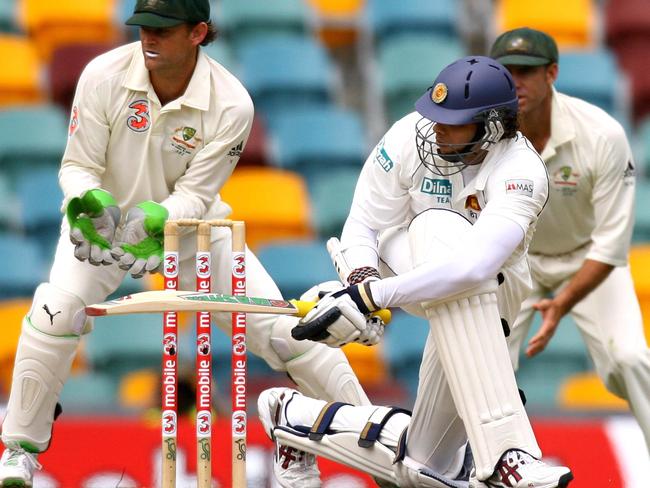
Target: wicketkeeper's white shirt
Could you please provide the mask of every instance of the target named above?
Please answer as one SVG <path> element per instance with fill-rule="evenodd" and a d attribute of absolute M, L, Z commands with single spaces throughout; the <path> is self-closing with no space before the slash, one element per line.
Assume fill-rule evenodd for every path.
<path fill-rule="evenodd" d="M 102 188 L 112 193 L 124 215 L 128 209 L 145 200 L 152 200 L 165 206 L 169 211 L 170 218 L 222 218 L 230 214 L 230 207 L 220 200 L 218 192 L 234 169 L 248 137 L 253 119 L 253 105 L 247 91 L 237 79 L 219 64 L 200 51 L 194 73 L 184 95 L 162 107 L 152 86 L 145 66 L 140 41 L 115 49 L 93 60 L 84 70 L 79 81 L 72 109 L 68 141 L 59 176 L 64 195 L 64 209 L 69 199 L 93 188 Z"/>
<path fill-rule="evenodd" d="M 626 266 L 634 218 L 634 198 L 635 180 L 632 153 L 623 129 L 619 123 L 601 109 L 582 100 L 554 91 L 551 124 L 552 128 L 551 137 L 541 155 L 548 169 L 550 184 L 549 202 L 538 222 L 536 234 L 530 245 L 530 254 L 540 254 L 549 256 L 567 254 L 584 246 L 586 251 L 576 257 L 580 263 L 585 257 L 616 266 Z"/>

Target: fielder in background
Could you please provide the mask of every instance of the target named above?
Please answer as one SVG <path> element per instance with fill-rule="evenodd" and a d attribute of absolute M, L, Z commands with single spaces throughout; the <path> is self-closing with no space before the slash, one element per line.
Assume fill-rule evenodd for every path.
<path fill-rule="evenodd" d="M 332 458 L 372 474 L 386 486 L 414 487 L 531 488 L 567 487 L 573 476 L 567 467 L 552 467 L 540 461 L 541 454 L 518 390 L 505 339 L 531 286 L 526 254 L 538 217 L 547 202 L 548 180 L 544 164 L 525 137 L 517 131 L 517 97 L 513 79 L 503 66 L 486 56 L 465 57 L 444 68 L 427 91 L 415 104 L 416 111 L 395 122 L 364 164 L 341 238 L 344 260 L 361 281 L 325 296 L 294 330 L 296 336 L 339 346 L 351 339 L 370 344 L 381 338 L 364 320 L 368 313 L 382 307 L 399 307 L 428 320 L 430 328 L 419 373 L 419 383 L 413 413 L 394 408 L 326 403 L 283 388 L 265 390 L 257 403 L 261 420 L 277 441 Z"/>
<path fill-rule="evenodd" d="M 551 339 L 562 317 L 571 314 L 583 337 L 596 369 L 609 391 L 627 400 L 643 431 L 647 443 L 650 447 L 650 354 L 645 341 L 641 314 L 628 263 L 628 255 L 634 219 L 635 168 L 630 147 L 621 125 L 601 109 L 582 100 L 557 92 L 552 86 L 558 74 L 558 49 L 553 39 L 545 33 L 521 27 L 498 36 L 492 47 L 491 55 L 508 68 L 515 81 L 519 101 L 520 127 L 545 162 L 550 180 L 549 200 L 530 246 L 529 258 L 533 283 L 533 293 L 523 304 L 508 342 L 513 363 L 517 367 L 522 344 L 529 331 L 534 314 L 539 311 L 542 317 L 542 325 L 525 347 L 526 356 L 533 356 L 543 351 Z"/>
<path fill-rule="evenodd" d="M 234 169 L 248 137 L 253 119 L 253 105 L 247 91 L 233 75 L 199 49 L 214 39 L 209 0 L 182 0 L 156 1 L 138 0 L 128 24 L 140 26 L 140 41 L 119 47 L 92 60 L 81 75 L 72 108 L 68 142 L 60 171 L 66 215 L 48 282 L 37 287 L 31 310 L 24 319 L 14 367 L 12 388 L 1 435 L 6 448 L 0 461 L 0 485 L 32 486 L 34 468 L 38 467 L 37 454 L 48 448 L 60 391 L 66 381 L 81 335 L 90 331 L 91 323 L 83 313 L 85 305 L 100 302 L 117 289 L 127 272 L 136 277 L 157 270 L 161 262 L 164 221 L 182 218 L 216 219 L 226 217 L 232 209 L 217 194 Z M 369 402 L 342 351 L 321 344 L 295 341 L 290 334 L 298 319 L 294 318 L 252 314 L 248 321 L 248 348 L 276 370 L 288 372 L 303 392 L 321 398 L 365 405 Z M 230 230 L 216 227 L 211 234 L 211 249 L 214 268 L 212 288 L 215 292 L 230 293 Z M 248 292 L 253 296 L 280 298 L 280 291 L 252 253 L 247 253 Z M 187 233 L 180 240 L 180 289 L 194 290 L 195 237 Z M 279 476 L 300 478 L 303 468 L 300 460 L 288 461 L 278 468 Z M 230 314 L 215 315 L 216 323 L 229 334 Z"/>

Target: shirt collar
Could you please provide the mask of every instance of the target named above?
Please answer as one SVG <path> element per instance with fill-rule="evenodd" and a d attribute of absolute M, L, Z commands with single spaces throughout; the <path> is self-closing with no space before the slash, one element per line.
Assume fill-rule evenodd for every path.
<path fill-rule="evenodd" d="M 181 104 L 204 111 L 208 110 L 210 102 L 210 67 L 207 55 L 200 48 L 199 50 L 197 61 L 193 74 L 187 87 L 184 94 L 176 100 L 169 103 L 166 108 L 174 109 L 179 109 Z M 147 92 L 149 98 L 153 100 L 158 100 L 149 78 L 149 73 L 145 66 L 144 59 L 140 43 L 138 42 L 133 54 L 130 65 L 127 71 L 123 84 L 125 88 L 136 91 Z"/>
<path fill-rule="evenodd" d="M 551 119 L 551 134 L 549 139 L 542 152 L 541 156 L 543 160 L 547 160 L 556 154 L 556 148 L 574 139 L 576 134 L 575 127 L 572 121 L 571 117 L 564 116 L 566 110 L 565 105 L 559 96 L 555 88 L 553 88 L 552 96 Z"/>
<path fill-rule="evenodd" d="M 455 201 L 460 201 L 464 199 L 468 196 L 475 193 L 484 190 L 489 176 L 500 158 L 506 144 L 502 143 L 499 143 L 491 147 L 482 163 L 480 163 L 480 167 L 478 172 L 474 178 L 469 183 L 465 185 L 462 191 L 456 196 Z M 506 143 L 509 143 L 513 140 L 507 140 Z M 520 133 L 517 137 L 521 137 Z"/>

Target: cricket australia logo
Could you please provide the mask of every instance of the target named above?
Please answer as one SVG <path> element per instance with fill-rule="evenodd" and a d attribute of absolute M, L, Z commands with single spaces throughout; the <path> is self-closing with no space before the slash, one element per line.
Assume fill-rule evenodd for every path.
<path fill-rule="evenodd" d="M 184 126 L 174 129 L 171 139 L 171 144 L 175 151 L 180 155 L 187 155 L 192 153 L 203 139 L 197 136 L 197 132 L 195 128 Z"/>
<path fill-rule="evenodd" d="M 150 127 L 150 118 L 148 100 L 138 100 L 131 103 L 128 107 L 134 111 L 127 119 L 127 127 L 136 132 L 144 132 Z"/>

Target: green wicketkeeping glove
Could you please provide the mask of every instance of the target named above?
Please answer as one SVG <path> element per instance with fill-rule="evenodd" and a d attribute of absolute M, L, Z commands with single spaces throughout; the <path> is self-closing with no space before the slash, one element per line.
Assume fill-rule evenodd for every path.
<path fill-rule="evenodd" d="M 100 189 L 93 189 L 86 192 L 80 197 L 71 198 L 66 209 L 66 214 L 70 228 L 70 238 L 75 247 L 74 254 L 76 258 L 82 261 L 88 260 L 91 265 L 105 265 L 112 264 L 113 260 L 110 252 L 116 228 L 120 219 L 120 211 L 113 196 L 107 191 Z"/>
<path fill-rule="evenodd" d="M 127 211 L 125 226 L 121 236 L 116 240 L 111 251 L 112 256 L 118 264 L 121 269 L 128 270 L 134 278 L 140 278 L 147 272 L 155 272 L 162 262 L 163 252 L 164 226 L 168 216 L 168 212 L 166 208 L 152 201 L 145 201 Z"/>

